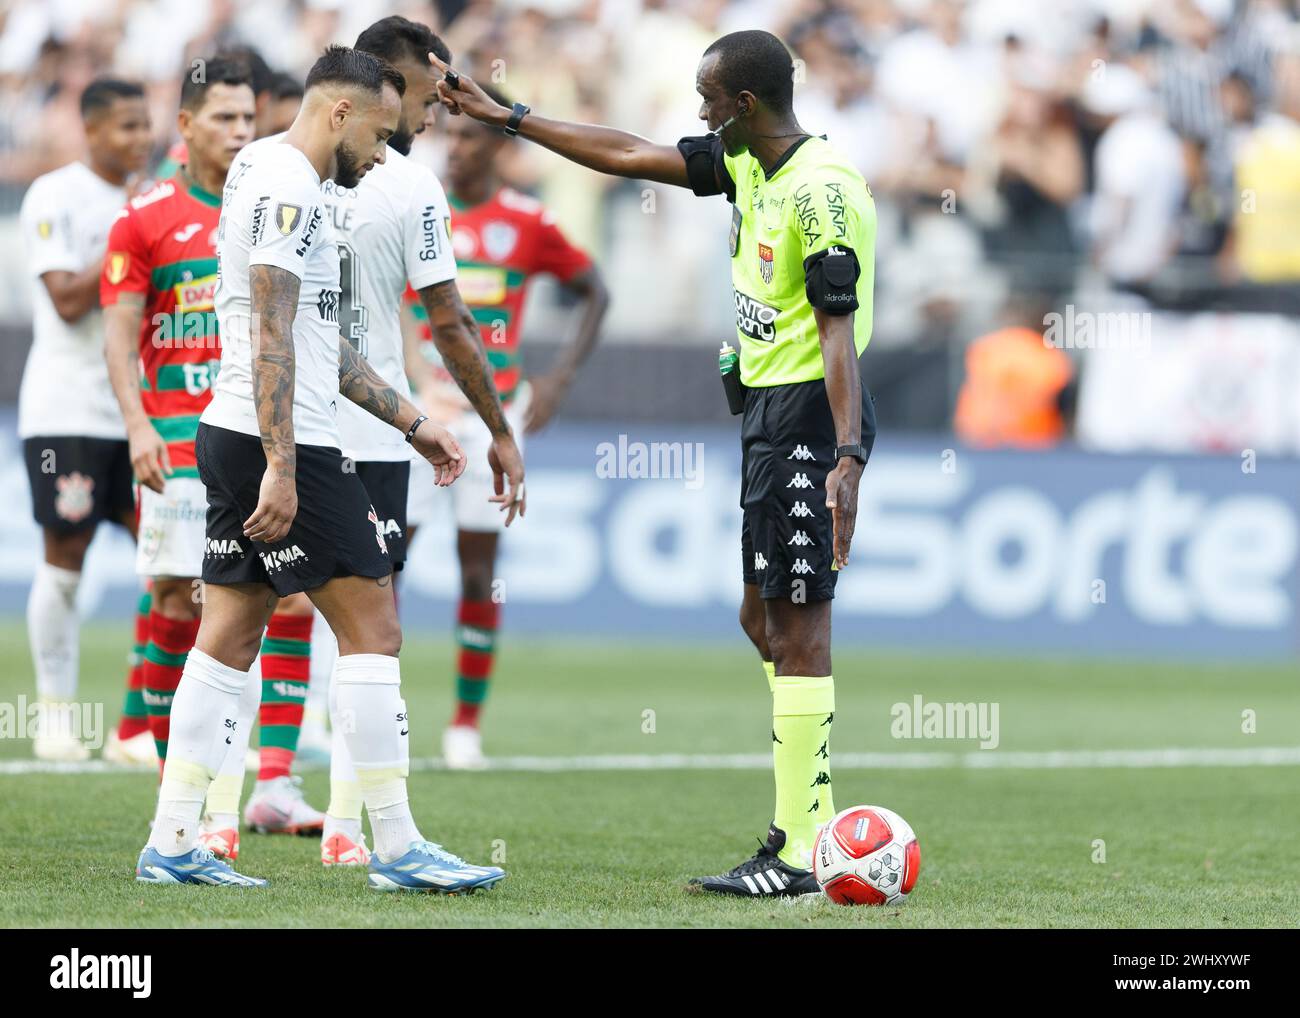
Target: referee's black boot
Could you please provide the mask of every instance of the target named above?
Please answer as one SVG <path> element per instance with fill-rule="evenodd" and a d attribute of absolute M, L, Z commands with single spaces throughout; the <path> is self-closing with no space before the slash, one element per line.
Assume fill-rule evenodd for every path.
<path fill-rule="evenodd" d="M 781 860 L 778 854 L 785 844 L 786 834 L 773 823 L 769 828 L 767 841 L 761 844 L 755 855 L 724 874 L 692 878 L 687 889 L 694 892 L 707 892 L 755 897 L 795 896 L 818 892 L 819 888 L 811 871 L 793 867 Z"/>

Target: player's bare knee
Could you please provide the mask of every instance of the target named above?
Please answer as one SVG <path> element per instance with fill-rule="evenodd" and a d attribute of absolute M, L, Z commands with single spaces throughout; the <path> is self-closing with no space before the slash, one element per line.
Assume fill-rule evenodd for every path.
<path fill-rule="evenodd" d="M 202 605 L 201 586 L 197 580 L 176 578 L 155 579 L 152 590 L 152 608 L 165 618 L 182 621 L 192 620 L 201 616 Z"/>
<path fill-rule="evenodd" d="M 765 630 L 765 622 L 761 609 L 757 610 L 743 601 L 739 613 L 739 624 L 746 635 L 765 660 L 770 660 Z"/>
<path fill-rule="evenodd" d="M 73 571 L 79 571 L 83 568 L 85 556 L 94 535 L 93 529 L 67 533 L 47 529 L 44 534 L 44 557 L 48 564 Z"/>
<path fill-rule="evenodd" d="M 471 601 L 485 601 L 491 599 L 492 589 L 492 571 L 491 564 L 475 563 L 462 567 L 462 594 L 465 599 Z"/>

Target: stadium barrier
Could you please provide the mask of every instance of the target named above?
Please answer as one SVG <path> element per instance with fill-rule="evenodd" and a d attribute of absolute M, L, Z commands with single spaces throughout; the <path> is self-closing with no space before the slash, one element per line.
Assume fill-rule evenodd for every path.
<path fill-rule="evenodd" d="M 1293 459 L 1097 454 L 1068 449 L 1044 453 L 982 452 L 956 447 L 950 436 L 882 434 L 864 478 L 851 562 L 839 581 L 835 620 L 837 645 L 1009 652 L 1110 654 L 1142 657 L 1288 659 L 1300 652 L 1297 601 L 1300 595 L 1300 461 Z M 557 424 L 527 445 L 529 514 L 506 535 L 498 588 L 508 632 L 625 638 L 742 639 L 735 620 L 740 593 L 739 449 L 735 425 L 674 426 L 624 423 Z M 449 631 L 457 582 L 449 513 L 417 540 L 402 585 L 402 615 L 409 630 Z M 0 614 L 20 620 L 40 539 L 26 509 L 27 483 L 11 420 L 0 448 L 0 478 L 15 510 L 0 523 Z M 128 538 L 106 526 L 93 545 L 83 585 L 83 610 L 88 616 L 125 618 L 134 600 L 133 552 Z"/>

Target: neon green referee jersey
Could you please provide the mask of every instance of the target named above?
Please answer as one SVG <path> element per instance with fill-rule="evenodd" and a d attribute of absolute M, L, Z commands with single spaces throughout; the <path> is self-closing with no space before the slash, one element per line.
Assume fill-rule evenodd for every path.
<path fill-rule="evenodd" d="M 733 283 L 742 382 L 749 387 L 763 387 L 823 379 L 824 369 L 814 311 L 806 296 L 804 262 L 808 256 L 836 245 L 854 250 L 861 269 L 856 288 L 858 307 L 853 316 L 855 347 L 860 356 L 871 335 L 876 219 L 873 197 L 861 173 L 840 153 L 821 137 L 808 137 L 796 143 L 768 174 L 748 151 L 738 156 L 724 155 L 723 163 L 735 187 L 731 242 Z"/>

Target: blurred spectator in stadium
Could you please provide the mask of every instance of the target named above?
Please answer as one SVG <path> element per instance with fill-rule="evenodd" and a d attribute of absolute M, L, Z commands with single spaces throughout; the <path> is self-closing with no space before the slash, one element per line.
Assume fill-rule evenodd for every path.
<path fill-rule="evenodd" d="M 982 225 L 989 254 L 1035 260 L 1046 273 L 1059 266 L 1061 284 L 1068 283 L 1073 274 L 1075 243 L 1069 210 L 1083 192 L 1085 177 L 1081 142 L 1069 109 L 1054 95 L 1047 68 L 1018 63 L 1019 79 L 1010 83 L 1002 116 L 991 134 L 974 149 L 966 180 L 972 208 L 985 216 Z"/>
<path fill-rule="evenodd" d="M 1048 448 L 1060 442 L 1066 435 L 1074 401 L 1074 366 L 1067 352 L 1045 343 L 1042 328 L 1041 304 L 1014 298 L 1005 311 L 1009 324 L 973 341 L 966 350 L 966 375 L 959 393 L 954 422 L 957 435 L 965 443 L 980 447 Z"/>
<path fill-rule="evenodd" d="M 1300 283 L 1300 35 L 1293 29 L 1285 39 L 1284 50 L 1277 55 L 1273 92 L 1276 105 L 1244 139 L 1237 154 L 1236 169 L 1237 200 L 1235 204 L 1233 243 L 1235 258 L 1245 279 L 1258 284 Z"/>
<path fill-rule="evenodd" d="M 881 49 L 876 74 L 877 86 L 883 99 L 898 109 L 930 123 L 936 154 L 944 160 L 961 164 L 990 121 L 996 103 L 998 60 L 996 50 L 965 35 L 962 22 L 965 5 L 955 0 L 924 0 L 908 7 L 920 7 L 918 26 L 888 41 Z"/>
<path fill-rule="evenodd" d="M 1176 230 L 1187 187 L 1187 173 L 1182 142 L 1162 117 L 1149 86 L 1135 70 L 1117 63 L 1090 79 L 1083 89 L 1084 106 L 1107 124 L 1095 152 L 1095 195 L 1093 213 L 1093 258 L 1112 286 L 1141 293 L 1169 260 L 1177 246 Z"/>

